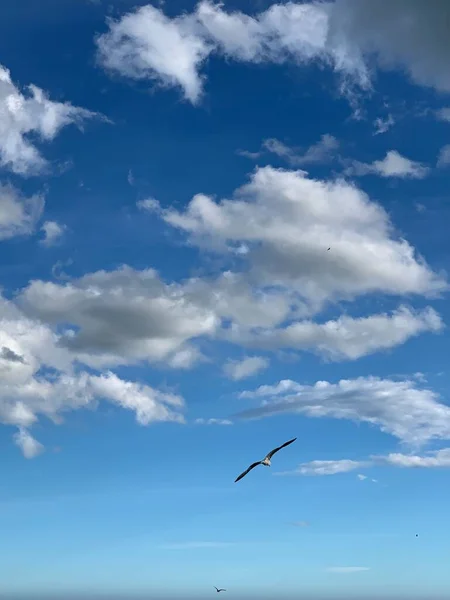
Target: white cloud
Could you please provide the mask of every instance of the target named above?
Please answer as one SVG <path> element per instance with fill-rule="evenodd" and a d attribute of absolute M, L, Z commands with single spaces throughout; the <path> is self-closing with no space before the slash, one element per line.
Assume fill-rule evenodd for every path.
<path fill-rule="evenodd" d="M 371 87 L 371 62 L 386 70 L 400 70 L 407 73 L 413 82 L 445 92 L 450 91 L 450 77 L 447 66 L 447 60 L 450 50 L 446 25 L 450 16 L 450 8 L 446 2 L 435 2 L 431 8 L 427 3 L 400 0 L 381 10 L 378 0 L 367 0 L 363 3 L 346 0 L 330 2 L 274 4 L 261 13 L 251 16 L 238 11 L 226 12 L 223 5 L 201 0 L 193 12 L 169 19 L 159 10 L 150 5 L 138 8 L 116 21 L 109 20 L 109 31 L 97 38 L 100 62 L 107 68 L 132 78 L 155 80 L 161 84 L 181 87 L 186 98 L 196 104 L 202 93 L 203 76 L 199 73 L 211 51 L 232 60 L 250 63 L 279 63 L 289 62 L 300 65 L 317 63 L 328 66 L 341 76 L 341 90 L 348 93 L 355 84 L 364 90 Z"/>
<path fill-rule="evenodd" d="M 366 571 L 370 570 L 370 568 L 368 567 L 354 566 L 336 566 L 334 567 L 328 567 L 327 570 L 329 572 L 343 574 L 347 574 Z"/>
<path fill-rule="evenodd" d="M 35 85 L 28 85 L 29 94 L 25 96 L 12 81 L 9 70 L 0 65 L 0 165 L 8 168 L 19 175 L 31 175 L 36 174 L 46 167 L 47 163 L 40 153 L 33 141 L 37 137 L 46 141 L 52 140 L 62 128 L 70 124 L 81 125 L 85 120 L 101 116 L 82 108 L 76 107 L 68 103 L 54 102 L 49 99 L 44 91 Z"/>
<path fill-rule="evenodd" d="M 20 427 L 18 432 L 14 436 L 14 441 L 21 450 L 25 458 L 30 459 L 34 458 L 40 454 L 44 451 L 43 445 L 34 438 L 28 431 L 21 427 Z"/>
<path fill-rule="evenodd" d="M 23 196 L 20 191 L 10 185 L 5 185 L 0 183 L 0 241 L 22 235 L 31 235 L 35 229 L 36 225 L 42 214 L 45 203 L 44 198 L 40 195 L 34 195 L 28 198 Z"/>
<path fill-rule="evenodd" d="M 433 439 L 450 439 L 450 408 L 439 401 L 439 396 L 431 390 L 418 387 L 417 382 L 410 380 L 396 381 L 374 377 L 360 377 L 352 380 L 342 380 L 335 384 L 324 381 L 317 381 L 313 386 L 303 385 L 291 380 L 284 380 L 273 386 L 262 386 L 253 391 L 245 391 L 240 394 L 240 398 L 262 398 L 262 403 L 260 407 L 241 412 L 237 416 L 241 418 L 260 418 L 280 414 L 302 414 L 306 416 L 318 418 L 323 417 L 349 420 L 369 423 L 378 427 L 384 432 L 394 436 L 403 441 L 413 444 L 422 444 Z"/>
<path fill-rule="evenodd" d="M 363 481 L 367 479 L 367 476 L 363 474 L 357 474 L 357 478 L 361 481 Z"/>
<path fill-rule="evenodd" d="M 406 307 L 402 306 L 391 314 L 378 314 L 367 317 L 355 318 L 344 316 L 322 323 L 306 320 L 293 323 L 284 328 L 260 329 L 256 332 L 247 332 L 236 326 L 232 328 L 227 338 L 231 341 L 266 350 L 281 348 L 312 351 L 328 359 L 337 361 L 348 359 L 354 360 L 377 351 L 390 349 L 405 342 L 412 337 L 428 331 L 437 332 L 443 329 L 444 325 L 439 315 L 430 307 L 422 311 L 415 312 Z"/>
<path fill-rule="evenodd" d="M 367 465 L 363 462 L 350 460 L 348 459 L 344 459 L 340 460 L 315 460 L 301 464 L 295 471 L 279 472 L 275 474 L 280 475 L 296 475 L 296 474 L 308 476 L 326 476 L 349 472 Z"/>
<path fill-rule="evenodd" d="M 178 86 L 182 88 L 185 97 L 194 104 L 199 101 L 202 91 L 202 78 L 197 71 L 210 52 L 209 44 L 192 30 L 190 18 L 182 16 L 172 19 L 165 16 L 162 11 L 150 5 L 139 7 L 135 12 L 129 12 L 119 20 L 109 20 L 109 31 L 97 38 L 98 54 L 99 61 L 106 69 L 136 80 L 150 79 L 165 87 Z"/>
<path fill-rule="evenodd" d="M 13 303 L 0 297 L 0 378 L 2 382 L 0 389 L 0 423 L 20 427 L 15 441 L 28 456 L 42 447 L 31 436 L 28 429 L 43 416 L 57 424 L 61 422 L 65 413 L 87 407 L 94 407 L 99 400 L 107 401 L 117 406 L 134 412 L 139 423 L 143 425 L 160 421 L 184 422 L 184 399 L 179 395 L 158 390 L 148 385 L 124 380 L 111 372 L 96 374 L 84 372 L 74 361 L 74 356 L 65 348 L 59 345 L 60 335 L 52 331 L 49 326 L 25 316 Z"/>
<path fill-rule="evenodd" d="M 374 123 L 375 129 L 374 135 L 379 135 L 387 132 L 395 123 L 395 121 L 391 114 L 390 114 L 384 119 L 380 117 L 376 119 L 375 119 Z"/>
<path fill-rule="evenodd" d="M 248 183 L 235 191 L 232 199 L 215 200 L 203 194 L 196 194 L 183 212 L 159 207 L 158 212 L 167 223 L 188 233 L 190 242 L 213 251 L 228 254 L 232 249 L 245 244 L 249 250 L 241 258 L 249 267 L 251 280 L 270 287 L 289 286 L 306 302 L 317 308 L 326 300 L 351 297 L 372 292 L 395 294 L 428 294 L 446 289 L 447 285 L 443 279 L 432 272 L 421 257 L 416 257 L 414 250 L 406 240 L 396 238 L 386 212 L 353 184 L 342 180 L 322 181 L 310 178 L 302 171 L 289 171 L 267 167 L 255 169 Z"/>
<path fill-rule="evenodd" d="M 212 418 L 207 419 L 203 418 L 197 418 L 196 420 L 195 418 L 195 423 L 201 425 L 222 425 L 226 426 L 231 425 L 234 423 L 232 421 L 228 419 Z"/>
<path fill-rule="evenodd" d="M 384 457 L 376 457 L 381 461 L 393 466 L 405 468 L 437 468 L 450 467 L 450 448 L 445 448 L 440 450 L 429 452 L 426 456 L 414 455 L 407 455 L 400 453 L 392 453 Z"/>
<path fill-rule="evenodd" d="M 436 115 L 439 120 L 447 121 L 450 122 L 450 107 L 445 107 L 436 111 Z"/>
<path fill-rule="evenodd" d="M 370 164 L 354 161 L 352 165 L 345 172 L 350 175 L 361 176 L 372 174 L 378 175 L 385 178 L 396 177 L 401 178 L 422 179 L 428 175 L 430 169 L 419 162 L 411 160 L 403 156 L 394 150 L 389 150 L 383 160 L 377 160 Z"/>
<path fill-rule="evenodd" d="M 437 162 L 437 167 L 439 168 L 446 167 L 450 165 L 450 144 L 448 144 L 443 146 L 440 150 Z"/>
<path fill-rule="evenodd" d="M 224 366 L 224 372 L 231 380 L 237 381 L 258 374 L 269 366 L 269 360 L 266 358 L 258 356 L 249 356 L 239 360 L 229 360 Z"/>
<path fill-rule="evenodd" d="M 60 240 L 64 233 L 66 229 L 66 225 L 61 225 L 54 221 L 45 221 L 40 229 L 44 232 L 44 237 L 41 241 L 42 245 L 49 247 L 56 244 Z"/>
<path fill-rule="evenodd" d="M 302 154 L 299 148 L 291 148 L 275 138 L 271 138 L 264 140 L 262 145 L 264 149 L 286 160 L 287 163 L 294 167 L 303 165 L 323 163 L 330 160 L 335 152 L 339 147 L 339 141 L 333 136 L 328 134 L 324 134 L 317 143 L 312 145 Z"/>
<path fill-rule="evenodd" d="M 135 205 L 140 209 L 151 211 L 157 210 L 159 207 L 159 203 L 156 199 L 152 198 L 146 198 L 146 199 L 138 201 Z"/>
<path fill-rule="evenodd" d="M 230 542 L 202 541 L 192 541 L 190 542 L 182 542 L 176 543 L 164 544 L 160 546 L 161 549 L 172 550 L 183 550 L 208 549 L 223 548 L 228 547 L 234 545 Z"/>
<path fill-rule="evenodd" d="M 127 266 L 111 272 L 99 271 L 65 283 L 34 281 L 24 290 L 18 299 L 27 313 L 52 325 L 65 322 L 66 327 L 59 341 L 60 346 L 68 349 L 84 363 L 96 367 L 113 366 L 135 363 L 142 360 L 153 362 L 165 361 L 176 368 L 188 368 L 201 354 L 189 344 L 189 340 L 201 336 L 213 335 L 218 324 L 218 319 L 212 310 L 195 303 L 179 284 L 164 284 L 153 269 L 136 271 Z"/>

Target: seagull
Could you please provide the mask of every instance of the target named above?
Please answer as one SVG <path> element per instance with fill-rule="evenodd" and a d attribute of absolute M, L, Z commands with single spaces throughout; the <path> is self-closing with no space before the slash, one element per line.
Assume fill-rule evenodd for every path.
<path fill-rule="evenodd" d="M 220 588 L 220 589 L 215 586 L 213 586 L 216 590 L 218 593 L 224 591 L 226 591 L 226 589 Z"/>
<path fill-rule="evenodd" d="M 280 446 L 270 451 L 262 461 L 257 461 L 250 465 L 247 469 L 236 478 L 235 483 L 241 479 L 246 475 L 254 468 L 259 465 L 271 466 L 271 459 L 274 454 L 283 448 L 293 443 L 298 438 L 293 438 Z"/>

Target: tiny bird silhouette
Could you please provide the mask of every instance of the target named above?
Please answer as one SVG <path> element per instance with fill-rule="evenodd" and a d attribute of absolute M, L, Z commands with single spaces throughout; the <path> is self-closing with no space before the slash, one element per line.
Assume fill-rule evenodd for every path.
<path fill-rule="evenodd" d="M 241 479 L 246 475 L 254 468 L 260 464 L 266 466 L 271 466 L 271 459 L 274 454 L 283 448 L 293 443 L 297 438 L 294 438 L 269 452 L 266 456 L 262 461 L 258 461 L 252 464 L 242 473 L 236 478 L 235 483 Z"/>
<path fill-rule="evenodd" d="M 220 588 L 215 587 L 217 586 L 212 586 L 216 589 L 216 593 L 217 591 L 218 593 L 224 591 L 226 591 L 226 589 Z"/>

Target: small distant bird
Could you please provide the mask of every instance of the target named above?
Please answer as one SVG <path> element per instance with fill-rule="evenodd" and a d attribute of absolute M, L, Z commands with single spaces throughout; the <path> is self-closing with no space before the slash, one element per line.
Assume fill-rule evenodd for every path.
<path fill-rule="evenodd" d="M 216 590 L 218 593 L 224 591 L 226 591 L 226 589 L 220 588 L 215 587 L 217 586 L 213 586 Z"/>
<path fill-rule="evenodd" d="M 254 468 L 259 465 L 271 466 L 271 459 L 274 454 L 283 448 L 293 443 L 297 438 L 293 438 L 285 443 L 269 452 L 266 456 L 262 461 L 258 461 L 250 465 L 247 470 L 246 470 L 237 477 L 235 481 L 236 482 L 243 478 L 246 475 Z"/>
<path fill-rule="evenodd" d="M 330 250 L 330 246 L 327 250 L 328 252 Z"/>

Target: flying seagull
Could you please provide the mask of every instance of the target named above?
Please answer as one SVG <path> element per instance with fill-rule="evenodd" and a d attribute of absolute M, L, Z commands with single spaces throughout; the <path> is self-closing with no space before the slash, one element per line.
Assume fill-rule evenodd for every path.
<path fill-rule="evenodd" d="M 215 587 L 217 586 L 213 586 L 216 590 L 218 592 L 226 591 L 226 589 L 220 588 Z"/>
<path fill-rule="evenodd" d="M 293 438 L 280 446 L 270 451 L 262 461 L 257 461 L 252 464 L 242 473 L 236 478 L 235 483 L 241 479 L 246 475 L 254 468 L 259 465 L 271 466 L 271 459 L 274 454 L 283 448 L 293 443 L 297 438 Z"/>

